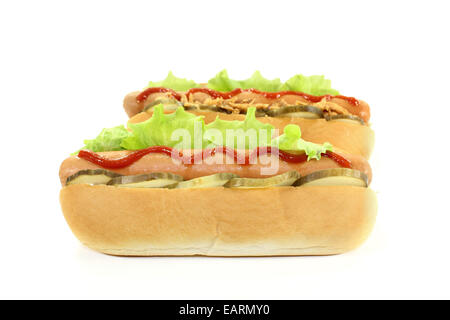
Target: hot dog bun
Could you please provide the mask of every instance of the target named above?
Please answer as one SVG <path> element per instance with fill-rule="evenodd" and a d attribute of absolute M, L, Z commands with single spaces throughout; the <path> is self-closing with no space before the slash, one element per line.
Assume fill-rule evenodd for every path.
<path fill-rule="evenodd" d="M 102 185 L 93 186 L 80 184 L 63 187 L 60 194 L 60 202 L 66 219 L 73 232 L 82 243 L 93 249 L 107 254 L 125 256 L 166 256 L 170 255 L 185 256 L 197 255 L 212 256 L 258 256 L 325 255 L 342 253 L 358 247 L 368 236 L 374 226 L 377 205 L 375 193 L 367 188 L 348 186 L 325 186 L 279 187 L 243 190 L 222 188 L 192 189 L 125 189 Z"/>
<path fill-rule="evenodd" d="M 268 123 L 280 130 L 280 135 L 285 126 L 289 124 L 295 124 L 301 127 L 302 133 L 302 138 L 308 141 L 321 144 L 328 142 L 337 148 L 345 151 L 351 154 L 360 155 L 367 159 L 370 157 L 374 146 L 374 132 L 370 127 L 356 123 L 351 123 L 343 121 L 328 121 L 324 119 L 285 118 L 263 117 L 259 117 L 258 120 L 264 123 Z M 214 112 L 197 112 L 190 111 L 194 114 L 203 116 L 206 124 L 214 121 L 218 117 L 223 120 L 239 120 L 241 121 L 245 119 L 245 115 L 237 114 L 229 114 Z M 142 122 L 150 118 L 153 113 L 142 112 L 129 119 L 129 123 L 137 123 Z"/>

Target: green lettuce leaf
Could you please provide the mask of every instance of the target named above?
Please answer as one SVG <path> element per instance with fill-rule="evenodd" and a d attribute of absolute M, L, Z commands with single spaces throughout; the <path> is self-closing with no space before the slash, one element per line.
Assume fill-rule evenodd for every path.
<path fill-rule="evenodd" d="M 315 159 L 319 160 L 322 154 L 332 149 L 332 145 L 326 142 L 322 145 L 309 142 L 301 139 L 301 130 L 299 126 L 292 124 L 286 126 L 282 135 L 272 140 L 274 129 L 272 125 L 263 123 L 257 120 L 255 107 L 248 108 L 245 120 L 241 121 L 236 120 L 232 121 L 221 120 L 218 116 L 215 121 L 206 126 L 202 116 L 197 116 L 184 110 L 181 106 L 174 113 L 164 114 L 163 104 L 155 106 L 152 118 L 140 123 L 129 124 L 130 132 L 123 126 L 105 129 L 94 139 L 85 141 L 85 148 L 97 152 L 123 150 L 138 150 L 153 146 L 165 146 L 177 149 L 199 149 L 224 145 L 231 148 L 242 149 L 251 149 L 264 146 L 276 146 L 281 150 L 303 152 L 307 154 L 308 160 Z"/>
<path fill-rule="evenodd" d="M 284 129 L 284 133 L 272 141 L 272 146 L 277 146 L 280 150 L 305 152 L 308 157 L 308 161 L 311 159 L 315 159 L 320 160 L 322 154 L 328 151 L 332 151 L 332 146 L 330 143 L 326 142 L 322 145 L 306 141 L 301 138 L 301 130 L 299 126 L 292 124 L 288 124 Z"/>
<path fill-rule="evenodd" d="M 129 131 L 122 125 L 116 127 L 104 129 L 101 132 L 95 139 L 89 140 L 84 140 L 85 146 L 81 149 L 86 149 L 90 150 L 94 152 L 115 151 L 121 150 L 125 149 L 121 146 L 122 141 L 130 135 Z"/>
<path fill-rule="evenodd" d="M 245 80 L 234 80 L 230 79 L 226 70 L 222 70 L 213 78 L 208 81 L 208 88 L 218 91 L 225 92 L 231 91 L 237 88 L 246 89 L 254 88 L 261 91 L 272 92 L 280 91 L 282 87 L 281 79 L 276 79 L 270 80 L 263 77 L 259 71 L 255 71 L 251 77 Z"/>
<path fill-rule="evenodd" d="M 265 124 L 257 120 L 255 115 L 256 111 L 256 107 L 250 107 L 247 111 L 246 117 L 244 121 L 235 120 L 231 121 L 221 120 L 218 115 L 215 121 L 205 126 L 206 130 L 204 138 L 214 145 L 226 145 L 229 147 L 251 149 L 260 146 L 265 146 L 270 145 L 272 138 L 271 138 L 274 127 L 269 124 Z M 255 139 L 250 139 L 250 137 L 254 137 Z M 252 141 L 254 145 L 250 145 Z"/>
<path fill-rule="evenodd" d="M 317 96 L 326 95 L 338 95 L 339 93 L 338 91 L 331 88 L 331 81 L 322 76 L 315 75 L 311 76 L 304 76 L 299 74 L 292 77 L 283 84 L 282 90 L 291 91 L 297 91 Z"/>
<path fill-rule="evenodd" d="M 124 139 L 120 146 L 128 150 L 138 150 L 153 146 L 161 146 L 176 147 L 181 149 L 188 148 L 202 148 L 204 143 L 202 133 L 204 130 L 204 122 L 201 116 L 195 116 L 194 114 L 187 112 L 180 106 L 174 113 L 168 114 L 164 114 L 163 109 L 163 105 L 161 104 L 154 107 L 154 111 L 151 118 L 141 123 L 129 124 L 132 134 Z M 188 136 L 191 141 L 184 140 L 187 145 L 183 147 L 179 144 L 183 141 L 183 135 Z M 198 145 L 195 144 L 196 140 Z"/>
<path fill-rule="evenodd" d="M 225 69 L 221 71 L 220 71 L 216 76 L 208 81 L 208 88 L 218 91 L 225 92 L 232 91 L 232 90 L 240 87 L 240 85 L 239 81 L 234 80 L 230 79 L 226 70 Z"/>
<path fill-rule="evenodd" d="M 230 78 L 225 69 L 216 74 L 216 76 L 208 81 L 208 88 L 222 92 L 228 92 L 237 88 L 248 89 L 253 88 L 261 91 L 272 92 L 282 91 L 286 90 L 302 92 L 317 96 L 329 94 L 338 96 L 339 92 L 331 87 L 331 81 L 327 79 L 322 75 L 305 76 L 300 74 L 295 75 L 284 83 L 278 78 L 270 80 L 263 77 L 259 71 L 255 71 L 250 78 L 243 80 L 235 80 Z M 157 82 L 149 82 L 148 87 L 163 87 L 172 89 L 176 91 L 184 91 L 201 86 L 194 81 L 176 77 L 171 71 L 164 80 Z"/>
<path fill-rule="evenodd" d="M 339 95 L 338 91 L 331 88 L 331 81 L 327 79 L 322 75 L 305 76 L 298 74 L 292 77 L 283 84 L 278 78 L 271 80 L 264 78 L 258 70 L 249 78 L 245 80 L 234 80 L 229 77 L 226 70 L 222 70 L 213 78 L 208 81 L 208 88 L 223 92 L 231 91 L 237 88 L 248 89 L 253 88 L 262 91 L 270 92 L 285 91 L 296 91 L 318 96 L 327 94 L 334 95 Z"/>
<path fill-rule="evenodd" d="M 259 71 L 255 71 L 252 76 L 248 79 L 240 81 L 241 88 L 243 89 L 247 89 L 254 88 L 261 91 L 270 92 L 276 92 L 281 90 L 282 84 L 279 78 L 278 78 L 271 80 L 264 78 Z"/>
<path fill-rule="evenodd" d="M 192 80 L 188 80 L 183 78 L 179 78 L 173 75 L 174 74 L 170 71 L 165 79 L 161 81 L 157 82 L 149 82 L 148 87 L 161 87 L 168 88 L 172 89 L 176 91 L 186 91 L 192 88 L 198 87 L 199 86 L 196 82 Z"/>

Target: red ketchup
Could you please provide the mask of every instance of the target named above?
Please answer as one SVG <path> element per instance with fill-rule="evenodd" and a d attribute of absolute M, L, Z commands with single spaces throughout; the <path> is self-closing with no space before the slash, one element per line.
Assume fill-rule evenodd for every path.
<path fill-rule="evenodd" d="M 153 88 L 149 88 L 143 91 L 136 97 L 136 101 L 139 103 L 146 100 L 148 97 L 149 96 L 154 93 L 169 93 L 176 99 L 180 101 L 182 96 L 175 91 L 171 89 L 160 87 L 151 87 Z"/>
<path fill-rule="evenodd" d="M 229 99 L 243 92 L 249 92 L 259 94 L 268 99 L 277 99 L 286 95 L 295 95 L 301 97 L 306 100 L 314 103 L 319 102 L 324 98 L 328 101 L 333 98 L 337 98 L 345 100 L 350 104 L 358 107 L 359 102 L 356 98 L 339 95 L 329 95 L 315 96 L 301 92 L 293 91 L 267 92 L 260 91 L 256 89 L 242 89 L 238 88 L 228 92 L 221 92 L 207 88 L 192 88 L 185 93 L 186 97 L 197 92 L 205 93 L 215 99 L 220 98 L 225 99 Z M 181 94 L 171 89 L 159 87 L 152 87 L 154 88 L 149 88 L 143 91 L 136 97 L 136 101 L 139 103 L 146 100 L 148 96 L 154 93 L 169 93 L 176 99 L 180 101 L 181 99 Z"/>
<path fill-rule="evenodd" d="M 218 153 L 223 153 L 233 158 L 235 162 L 245 165 L 249 165 L 255 162 L 256 158 L 261 155 L 269 155 L 273 154 L 278 155 L 279 159 L 291 163 L 301 163 L 307 161 L 307 154 L 294 154 L 286 152 L 274 147 L 258 147 L 248 154 L 240 153 L 236 150 L 225 147 L 218 147 L 211 149 L 206 149 L 196 154 L 189 156 L 185 156 L 181 151 L 165 146 L 153 146 L 145 149 L 134 151 L 123 157 L 116 159 L 108 159 L 94 152 L 87 150 L 82 150 L 78 153 L 78 157 L 88 161 L 106 169 L 118 169 L 128 167 L 146 155 L 152 153 L 161 153 L 170 156 L 174 156 L 181 160 L 184 165 L 192 165 L 200 159 L 204 160 Z M 351 162 L 343 157 L 331 151 L 328 151 L 321 156 L 327 157 L 334 161 L 340 166 L 346 168 L 352 168 Z"/>

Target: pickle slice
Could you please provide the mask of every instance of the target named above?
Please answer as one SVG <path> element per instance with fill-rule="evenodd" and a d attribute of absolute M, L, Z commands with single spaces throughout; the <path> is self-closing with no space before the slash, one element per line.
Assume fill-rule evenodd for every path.
<path fill-rule="evenodd" d="M 182 105 L 178 100 L 169 98 L 159 98 L 161 99 L 156 99 L 156 100 L 146 106 L 145 107 L 143 111 L 144 112 L 151 111 L 156 105 L 163 104 L 164 108 L 164 110 L 175 110 Z"/>
<path fill-rule="evenodd" d="M 346 185 L 362 187 L 368 187 L 368 179 L 367 175 L 362 172 L 355 170 L 344 168 L 335 168 L 333 169 L 329 169 L 318 171 L 302 177 L 294 183 L 294 186 L 306 186 L 319 185 L 323 186 L 340 185 Z"/>
<path fill-rule="evenodd" d="M 102 184 L 106 184 L 114 178 L 122 176 L 121 175 L 113 172 L 102 169 L 97 169 L 93 170 L 88 168 L 87 170 L 83 170 L 79 171 L 73 175 L 69 176 L 66 181 L 66 185 L 81 184 L 88 184 L 93 185 Z"/>
<path fill-rule="evenodd" d="M 214 112 L 227 113 L 231 113 L 231 112 L 224 109 L 218 106 L 210 105 L 198 105 L 197 107 L 199 111 L 207 111 Z"/>
<path fill-rule="evenodd" d="M 321 109 L 317 107 L 305 105 L 302 106 L 285 106 L 278 109 L 267 110 L 267 115 L 274 117 L 294 117 L 307 118 L 314 119 L 323 118 L 323 113 Z"/>
<path fill-rule="evenodd" d="M 352 115 L 336 114 L 338 115 L 326 115 L 324 116 L 327 121 L 339 121 L 348 122 L 356 124 L 360 124 L 365 125 L 365 121 L 360 118 L 356 116 Z"/>
<path fill-rule="evenodd" d="M 122 188 L 172 188 L 176 186 L 179 182 L 183 180 L 183 177 L 170 173 L 149 173 L 151 174 L 146 174 L 127 176 L 122 176 L 114 178 L 107 184 Z"/>
<path fill-rule="evenodd" d="M 268 116 L 267 111 L 269 110 L 263 109 L 257 109 L 255 113 L 255 117 L 264 117 Z"/>
<path fill-rule="evenodd" d="M 232 173 L 219 173 L 211 175 L 200 177 L 185 181 L 179 182 L 175 188 L 201 188 L 214 187 L 218 187 L 222 186 L 230 180 L 239 176 Z"/>
<path fill-rule="evenodd" d="M 267 178 L 234 178 L 225 184 L 224 187 L 233 188 L 263 188 L 281 186 L 290 186 L 296 181 L 300 178 L 300 174 L 296 171 L 291 171 L 275 176 Z"/>

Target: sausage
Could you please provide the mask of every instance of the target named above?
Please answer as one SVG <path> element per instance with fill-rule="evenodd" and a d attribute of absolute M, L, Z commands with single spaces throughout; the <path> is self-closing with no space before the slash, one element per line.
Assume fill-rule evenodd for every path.
<path fill-rule="evenodd" d="M 127 167 L 119 169 L 107 169 L 123 175 L 134 175 L 155 172 L 168 172 L 183 176 L 185 180 L 213 174 L 223 172 L 233 173 L 245 178 L 255 178 L 268 177 L 284 173 L 293 170 L 297 171 L 302 175 L 306 175 L 316 171 L 321 170 L 341 167 L 336 162 L 323 156 L 320 160 L 312 160 L 301 163 L 289 163 L 284 161 L 273 155 L 260 156 L 256 164 L 245 165 L 234 163 L 233 159 L 221 153 L 218 153 L 204 160 L 200 163 L 189 165 L 183 164 L 167 155 L 156 153 L 151 153 L 141 158 L 131 165 Z M 101 169 L 101 167 L 88 161 L 75 156 L 71 156 L 62 162 L 59 173 L 61 184 L 64 185 L 68 177 L 84 169 Z M 344 157 L 351 162 L 353 169 L 363 172 L 368 176 L 370 182 L 372 177 L 372 173 L 369 163 L 362 156 L 351 155 L 345 154 Z M 133 151 L 113 151 L 111 152 L 99 152 L 98 154 L 108 159 L 117 159 L 125 156 Z M 278 167 L 275 165 L 278 160 Z"/>
<path fill-rule="evenodd" d="M 308 100 L 296 95 L 286 95 L 276 99 L 269 99 L 259 94 L 251 92 L 242 92 L 229 100 L 235 103 L 248 103 L 250 107 L 253 104 L 268 104 L 266 105 L 281 103 L 290 105 L 303 104 L 311 104 Z M 145 107 L 160 98 L 170 96 L 168 93 L 153 93 L 149 95 L 145 101 L 137 102 L 136 98 L 141 92 L 131 92 L 124 99 L 124 108 L 129 117 L 133 116 L 144 110 Z M 330 105 L 336 105 L 347 112 L 359 117 L 368 123 L 370 118 L 370 108 L 368 104 L 362 100 L 358 100 L 358 105 L 354 105 L 343 99 L 338 97 L 334 97 L 329 100 Z M 201 92 L 190 94 L 190 100 L 202 104 L 211 97 L 208 94 Z M 343 112 L 339 110 L 332 110 L 341 113 Z"/>
<path fill-rule="evenodd" d="M 138 103 L 136 99 L 140 92 L 136 90 L 136 92 L 129 93 L 129 94 L 125 96 L 123 103 L 124 108 L 128 116 L 131 117 L 143 111 L 145 105 L 146 105 L 162 97 L 166 96 L 166 94 L 164 93 L 155 93 L 151 94 L 145 102 L 142 102 Z"/>

